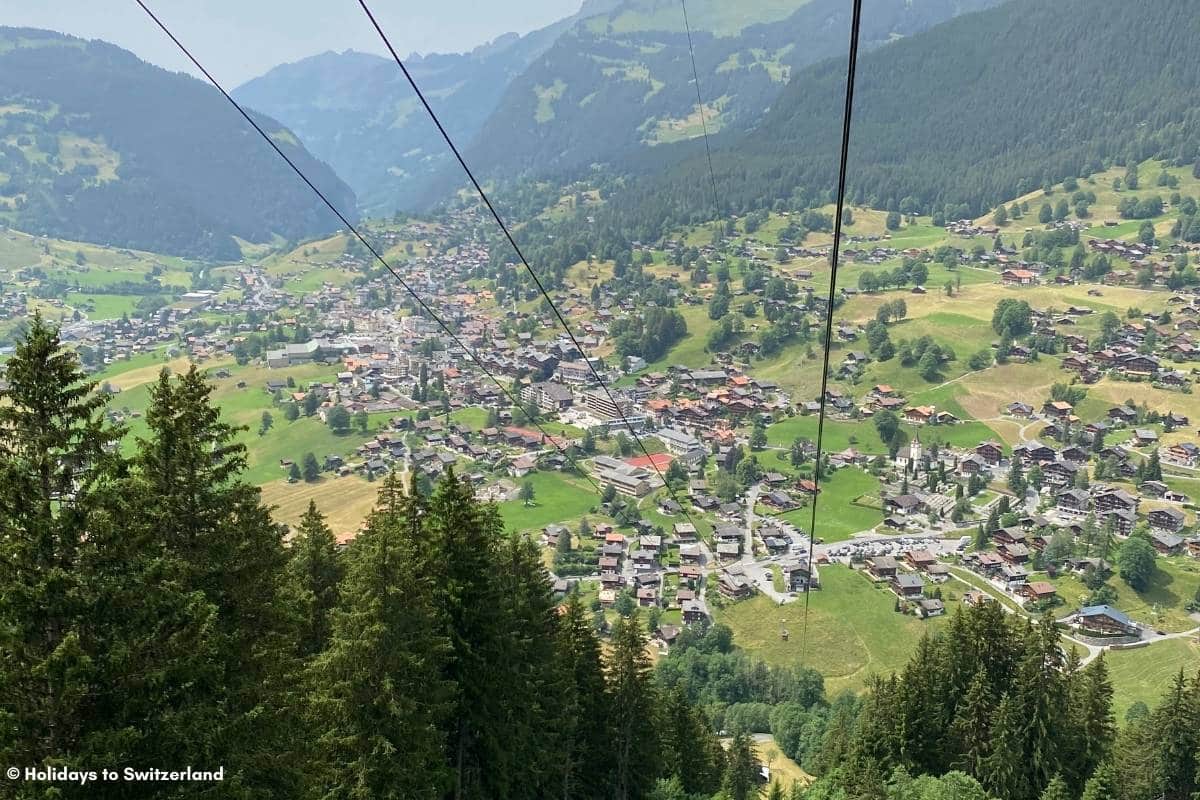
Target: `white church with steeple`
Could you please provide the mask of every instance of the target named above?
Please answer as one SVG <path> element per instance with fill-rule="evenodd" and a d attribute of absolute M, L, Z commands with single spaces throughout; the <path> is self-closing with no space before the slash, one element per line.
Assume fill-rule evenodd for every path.
<path fill-rule="evenodd" d="M 896 464 L 900 469 L 905 470 L 909 469 L 910 464 L 915 472 L 923 460 L 923 449 L 919 438 L 919 434 L 914 434 L 913 438 L 907 446 L 900 448 L 897 452 L 895 460 Z"/>

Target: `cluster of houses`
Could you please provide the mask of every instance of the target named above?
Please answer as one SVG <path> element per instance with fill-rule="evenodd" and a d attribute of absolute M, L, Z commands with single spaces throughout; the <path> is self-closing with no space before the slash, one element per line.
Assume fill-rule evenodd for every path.
<path fill-rule="evenodd" d="M 684 624 L 706 622 L 709 614 L 704 598 L 705 552 L 694 524 L 682 521 L 675 524 L 669 536 L 656 534 L 646 525 L 635 526 L 636 534 L 628 536 L 607 523 L 598 524 L 592 530 L 599 574 L 599 604 L 605 608 L 614 606 L 621 592 L 628 591 L 642 608 L 677 609 Z M 564 526 L 550 525 L 543 529 L 543 540 L 547 545 L 555 545 L 559 536 L 571 535 Z M 565 589 L 565 582 L 557 589 Z"/>
<path fill-rule="evenodd" d="M 864 572 L 874 581 L 886 584 L 900 600 L 912 604 L 917 614 L 923 617 L 940 616 L 946 612 L 942 598 L 933 596 L 928 587 L 932 584 L 942 584 L 950 578 L 949 568 L 928 550 L 913 549 L 904 553 L 902 561 L 891 555 L 882 555 L 871 557 L 864 562 Z"/>

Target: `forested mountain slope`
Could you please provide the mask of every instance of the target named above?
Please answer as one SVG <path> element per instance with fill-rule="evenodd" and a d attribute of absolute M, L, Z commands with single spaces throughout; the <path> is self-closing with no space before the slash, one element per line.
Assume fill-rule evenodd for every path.
<path fill-rule="evenodd" d="M 260 242 L 277 235 L 294 239 L 336 228 L 336 220 L 212 87 L 190 77 L 153 67 L 114 45 L 40 30 L 0 28 L 0 220 L 29 232 L 192 257 L 231 259 L 241 256 L 233 236 Z M 330 168 L 310 155 L 291 132 L 272 119 L 260 116 L 258 120 L 297 164 L 344 209 L 354 209 L 354 194 Z"/>
<path fill-rule="evenodd" d="M 348 50 L 341 53 L 329 52 L 280 66 L 234 90 L 237 99 L 286 122 L 318 156 L 328 161 L 354 188 L 366 210 L 388 213 L 422 190 L 427 178 L 446 162 L 450 154 L 401 73 L 391 59 Z M 587 0 L 577 14 L 521 37 L 510 33 L 467 53 L 414 56 L 405 60 L 407 66 L 453 136 L 469 142 L 495 107 L 509 82 L 541 55 L 574 22 L 614 7 L 619 0 Z"/>
<path fill-rule="evenodd" d="M 1149 5 L 1106 0 L 1067 0 L 1057 3 L 1015 0 L 994 9 L 965 16 L 859 57 L 849 179 L 852 200 L 883 208 L 905 208 L 964 216 L 981 214 L 1002 200 L 1064 177 L 1095 171 L 1106 163 L 1160 157 L 1177 164 L 1195 161 L 1200 139 L 1200 59 L 1179 58 L 1200 38 L 1200 18 L 1187 0 L 1167 0 Z M 789 202 L 791 206 L 824 201 L 835 187 L 845 75 L 844 61 L 836 57 L 797 74 L 757 130 L 723 144 L 713 156 L 725 212 Z M 711 202 L 694 188 L 709 177 L 703 158 L 694 157 L 633 188 L 622 205 L 640 237 L 652 236 L 664 223 L 710 212 Z"/>
<path fill-rule="evenodd" d="M 628 2 L 607 17 L 596 17 L 577 25 L 511 85 L 471 150 L 471 160 L 495 175 L 568 173 L 598 162 L 616 160 L 618 169 L 625 166 L 622 155 L 701 136 L 702 128 L 682 12 L 677 2 L 665 6 L 656 0 Z M 704 117 L 709 133 L 742 129 L 755 125 L 786 84 L 793 71 L 847 50 L 850 8 L 843 0 L 800 0 L 793 12 L 779 19 L 779 3 L 762 2 L 719 7 L 712 3 L 689 3 L 696 63 L 705 104 Z M 993 5 L 997 0 L 868 0 L 864 13 L 863 46 L 868 48 L 921 31 L 960 13 Z M 752 23 L 730 32 L 733 15 Z M 662 159 L 661 153 L 646 158 Z"/>

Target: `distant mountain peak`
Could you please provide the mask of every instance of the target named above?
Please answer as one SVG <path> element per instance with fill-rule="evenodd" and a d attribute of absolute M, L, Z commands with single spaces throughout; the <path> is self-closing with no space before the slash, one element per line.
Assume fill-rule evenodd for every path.
<path fill-rule="evenodd" d="M 446 161 L 445 147 L 419 107 L 412 91 L 390 59 L 349 51 L 343 54 L 324 54 L 277 67 L 233 90 L 235 97 L 286 122 L 314 152 L 334 166 L 356 190 L 366 209 L 383 214 L 413 203 Z M 501 98 L 510 81 L 523 72 L 563 34 L 583 18 L 615 8 L 620 0 L 588 0 L 576 14 L 528 34 L 505 33 L 464 53 L 410 54 L 405 62 L 455 138 L 464 143 L 472 139 Z"/>

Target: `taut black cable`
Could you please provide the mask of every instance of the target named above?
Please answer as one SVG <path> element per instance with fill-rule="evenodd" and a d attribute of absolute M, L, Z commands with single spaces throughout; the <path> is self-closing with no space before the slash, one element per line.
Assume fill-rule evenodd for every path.
<path fill-rule="evenodd" d="M 692 38 L 685 0 L 680 0 L 682 9 L 697 98 L 697 108 L 701 122 L 708 168 L 713 196 L 713 208 L 714 216 L 719 218 L 720 214 L 717 187 L 713 166 L 705 115 Z"/>
<path fill-rule="evenodd" d="M 412 288 L 350 221 L 281 149 L 276 143 L 191 53 L 142 0 L 134 0 L 191 62 L 320 199 L 343 224 L 391 274 L 415 301 L 500 389 L 515 407 L 524 407 L 454 332 Z M 563 454 L 596 491 L 600 493 L 599 487 L 577 463 L 566 448 L 560 446 L 556 437 L 552 436 L 536 420 L 530 419 L 540 432 Z"/>
<path fill-rule="evenodd" d="M 391 55 L 490 213 L 533 280 L 592 374 L 621 418 L 622 423 L 634 438 L 646 459 L 662 481 L 671 497 L 680 508 L 690 523 L 694 523 L 652 455 L 648 451 L 642 439 L 633 428 L 620 405 L 599 373 L 520 248 L 508 228 L 456 146 L 373 14 L 365 0 L 357 0 Z"/>
<path fill-rule="evenodd" d="M 811 585 L 812 569 L 816 540 L 817 510 L 822 469 L 823 443 L 833 326 L 833 313 L 842 229 L 842 219 L 846 190 L 848 155 L 862 4 L 862 0 L 854 0 L 851 24 L 845 99 L 833 241 L 831 253 L 831 272 L 826 306 L 825 343 L 824 349 L 814 474 L 814 490 L 809 535 L 810 543 L 808 555 L 808 579 Z M 812 589 L 810 584 L 805 593 L 804 618 L 801 646 L 801 656 L 806 652 L 810 598 Z"/>

